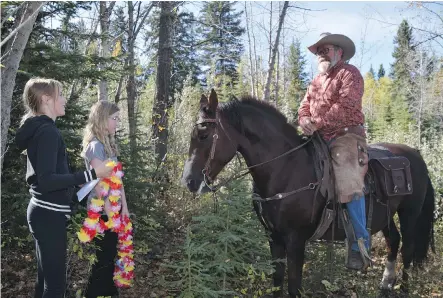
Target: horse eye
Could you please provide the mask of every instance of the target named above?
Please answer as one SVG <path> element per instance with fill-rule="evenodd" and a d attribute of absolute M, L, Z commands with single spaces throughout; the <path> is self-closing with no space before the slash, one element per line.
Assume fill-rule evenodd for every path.
<path fill-rule="evenodd" d="M 206 134 L 202 135 L 199 135 L 198 138 L 201 142 L 202 141 L 208 138 L 208 135 Z"/>

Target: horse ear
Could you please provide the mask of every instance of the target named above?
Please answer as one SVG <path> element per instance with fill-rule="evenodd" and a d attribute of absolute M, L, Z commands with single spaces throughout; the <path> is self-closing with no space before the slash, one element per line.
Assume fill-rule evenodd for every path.
<path fill-rule="evenodd" d="M 209 106 L 212 111 L 215 112 L 217 108 L 218 104 L 218 100 L 216 92 L 214 89 L 211 89 L 211 93 L 209 99 Z"/>
<path fill-rule="evenodd" d="M 208 98 L 203 94 L 202 95 L 200 101 L 200 107 L 201 109 L 208 106 L 209 104 Z"/>

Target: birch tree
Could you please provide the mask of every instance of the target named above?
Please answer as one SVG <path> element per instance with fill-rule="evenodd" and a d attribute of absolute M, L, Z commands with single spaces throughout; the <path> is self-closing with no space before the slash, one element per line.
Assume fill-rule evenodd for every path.
<path fill-rule="evenodd" d="M 2 66 L 1 71 L 1 167 L 3 164 L 4 155 L 7 149 L 6 147 L 8 134 L 8 130 L 10 125 L 10 115 L 13 91 L 15 84 L 15 79 L 23 52 L 27 43 L 39 11 L 46 2 L 37 1 L 35 2 L 26 2 L 17 12 L 15 25 L 12 31 L 1 43 L 1 48 L 5 45 L 5 49 L 1 54 L 1 62 Z"/>

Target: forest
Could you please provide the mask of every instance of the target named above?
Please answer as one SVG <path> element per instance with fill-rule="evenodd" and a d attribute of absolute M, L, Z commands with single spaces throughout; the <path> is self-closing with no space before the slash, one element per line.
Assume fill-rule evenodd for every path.
<path fill-rule="evenodd" d="M 121 110 L 121 122 L 116 133 L 125 174 L 124 183 L 134 230 L 135 278 L 133 287 L 121 291 L 120 297 L 271 297 L 275 289 L 272 282 L 273 263 L 269 249 L 268 236 L 252 208 L 252 179 L 248 176 L 233 181 L 217 193 L 216 203 L 212 194 L 192 195 L 180 181 L 188 151 L 191 132 L 197 119 L 200 97 L 215 88 L 221 103 L 247 95 L 270 103 L 285 115 L 290 123 L 297 125 L 297 110 L 315 73 L 303 36 L 309 33 L 297 31 L 296 27 L 308 18 L 325 23 L 325 19 L 315 19 L 317 11 L 304 2 L 160 1 L 35 1 L 31 2 L 1 1 L 1 297 L 32 297 L 36 272 L 34 242 L 28 228 L 26 211 L 30 196 L 25 180 L 26 156 L 16 147 L 15 136 L 24 112 L 22 97 L 25 84 L 32 77 L 55 78 L 63 84 L 63 95 L 67 98 L 66 115 L 56 122 L 65 140 L 72 170 L 83 170 L 84 162 L 80 155 L 82 135 L 91 106 L 97 101 L 106 100 L 117 103 Z M 435 234 L 436 254 L 430 253 L 424 271 L 413 272 L 408 296 L 396 285 L 389 297 L 443 297 L 443 4 L 438 2 L 399 2 L 414 18 L 414 23 L 406 19 L 395 25 L 395 35 L 382 42 L 393 44 L 392 65 L 372 64 L 364 34 L 355 42 L 358 54 L 350 63 L 358 66 L 364 78 L 363 106 L 369 143 L 386 142 L 406 144 L 419 150 L 426 162 L 435 191 Z M 344 266 L 344 243 L 334 243 L 332 257 L 323 242 L 311 242 L 307 247 L 303 284 L 303 297 L 376 297 L 386 258 L 386 245 L 382 236 L 373 237 L 372 255 L 375 263 L 366 273 L 349 271 Z M 76 235 L 86 215 L 86 207 L 77 204 L 75 214 L 69 221 L 68 232 L 67 286 L 65 297 L 83 297 L 89 271 L 95 260 L 93 246 L 80 243 Z M 235 157 L 219 177 L 230 177 L 244 163 Z M 371 68 L 363 67 L 362 60 Z"/>

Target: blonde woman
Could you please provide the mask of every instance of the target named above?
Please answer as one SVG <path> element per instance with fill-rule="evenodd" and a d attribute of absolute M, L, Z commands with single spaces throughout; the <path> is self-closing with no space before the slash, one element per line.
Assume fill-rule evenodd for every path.
<path fill-rule="evenodd" d="M 83 143 L 83 150 L 82 155 L 87 165 L 93 167 L 107 159 L 117 160 L 119 153 L 118 147 L 115 141 L 116 128 L 120 118 L 120 112 L 118 106 L 107 101 L 100 101 L 92 106 L 89 116 L 88 122 L 84 132 Z M 103 239 L 94 238 L 95 243 L 98 247 L 96 252 L 97 262 L 93 265 L 86 292 L 86 297 L 113 296 L 118 296 L 118 291 L 113 280 L 114 265 L 117 254 L 117 247 L 118 237 L 117 233 L 106 230 Z M 122 186 L 121 201 L 122 199 L 121 216 L 129 216 L 124 189 Z M 110 209 L 110 204 L 109 200 L 105 200 L 104 214 L 102 216 L 103 220 L 107 222 Z M 101 192 L 98 184 L 95 189 L 89 194 L 88 205 L 91 199 Z"/>
<path fill-rule="evenodd" d="M 56 118 L 64 115 L 66 102 L 62 94 L 62 86 L 60 82 L 51 79 L 33 78 L 27 82 L 24 89 L 23 98 L 24 105 L 27 112 L 16 135 L 16 142 L 19 148 L 27 151 L 27 167 L 26 180 L 30 188 L 31 199 L 27 211 L 27 218 L 30 230 L 35 240 L 37 265 L 38 270 L 35 297 L 44 298 L 64 297 L 65 288 L 67 236 L 66 223 L 71 211 L 70 206 L 73 186 L 83 184 L 97 178 L 109 177 L 112 171 L 112 167 L 106 167 L 106 162 L 96 163 L 92 169 L 71 174 L 68 164 L 66 147 L 60 132 L 55 125 Z"/>

